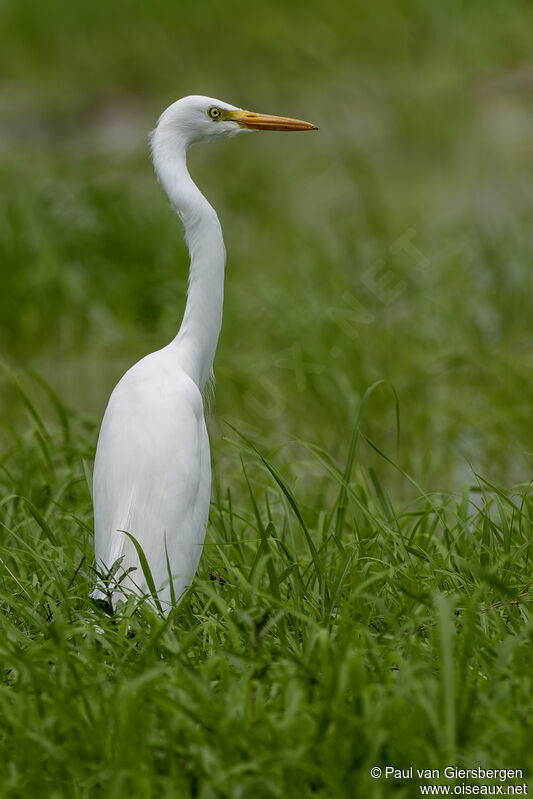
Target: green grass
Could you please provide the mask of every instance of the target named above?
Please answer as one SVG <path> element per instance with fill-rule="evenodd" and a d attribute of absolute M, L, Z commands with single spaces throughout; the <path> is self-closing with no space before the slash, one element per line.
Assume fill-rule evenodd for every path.
<path fill-rule="evenodd" d="M 123 3 L 6 1 L 1 8 L 0 281 L 0 665 L 0 797 L 332 797 L 418 795 L 417 783 L 371 780 L 375 766 L 531 768 L 531 545 L 533 460 L 531 314 L 533 290 L 531 103 L 532 6 L 525 2 L 475 2 L 281 3 Z M 214 475 L 213 505 L 204 553 L 192 590 L 166 621 L 131 597 L 112 619 L 87 598 L 93 582 L 91 472 L 99 420 L 112 387 L 129 364 L 174 337 L 185 300 L 187 257 L 178 223 L 154 178 L 147 151 L 147 134 L 161 110 L 177 96 L 204 92 L 253 109 L 308 118 L 321 127 L 317 135 L 245 137 L 191 151 L 191 171 L 220 214 L 228 252 L 225 319 L 216 362 L 216 407 L 210 421 Z"/>
<path fill-rule="evenodd" d="M 91 509 L 87 475 L 87 424 L 46 425 L 36 416 L 5 462 L 0 595 L 3 623 L 0 645 L 3 679 L 0 695 L 3 796 L 46 795 L 90 797 L 155 796 L 351 796 L 356 793 L 413 795 L 411 783 L 383 784 L 369 778 L 372 765 L 438 768 L 448 763 L 525 768 L 532 762 L 528 725 L 530 705 L 531 586 L 529 580 L 533 502 L 527 489 L 508 494 L 482 481 L 457 496 L 422 493 L 416 501 L 394 507 L 374 470 L 338 463 L 318 448 L 303 448 L 313 468 L 314 505 L 306 507 L 280 474 L 275 459 L 269 459 L 240 437 L 225 441 L 231 476 L 217 475 L 209 534 L 197 579 L 182 605 L 165 620 L 132 597 L 110 618 L 87 599 L 92 582 Z"/>

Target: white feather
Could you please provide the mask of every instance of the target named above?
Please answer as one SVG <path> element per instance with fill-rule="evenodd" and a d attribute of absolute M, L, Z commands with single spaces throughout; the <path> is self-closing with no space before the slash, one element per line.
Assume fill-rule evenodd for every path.
<path fill-rule="evenodd" d="M 171 597 L 167 553 L 175 596 L 179 599 L 192 581 L 201 555 L 209 512 L 211 479 L 209 445 L 202 398 L 212 367 L 222 320 L 225 248 L 217 215 L 190 178 L 186 163 L 186 149 L 196 140 L 220 137 L 221 127 L 207 117 L 206 109 L 218 100 L 194 97 L 178 101 L 163 114 L 152 137 L 154 165 L 159 179 L 183 222 L 191 258 L 188 295 L 183 321 L 177 336 L 168 346 L 143 358 L 124 375 L 111 395 L 100 430 L 94 469 L 93 490 L 95 521 L 95 548 L 97 567 L 105 573 L 121 558 L 118 577 L 130 568 L 134 569 L 121 584 L 145 595 L 149 590 L 135 547 L 124 531 L 134 536 L 144 551 L 161 602 L 168 611 Z M 104 597 L 103 585 L 93 592 L 94 597 Z M 114 591 L 112 600 L 115 605 L 121 593 Z M 238 126 L 228 123 L 233 134 Z"/>
<path fill-rule="evenodd" d="M 180 597 L 192 581 L 201 555 L 209 513 L 210 483 L 209 443 L 203 413 L 203 402 L 199 389 L 179 365 L 175 346 L 169 346 L 144 358 L 127 372 L 112 393 L 102 424 L 94 471 L 95 542 L 97 562 L 109 568 L 121 557 L 121 570 L 135 569 L 122 585 L 147 593 L 149 589 L 141 568 L 135 547 L 123 530 L 135 537 L 145 553 L 161 602 L 169 603 L 171 594 L 168 577 L 167 553 L 176 597 Z"/>
<path fill-rule="evenodd" d="M 314 128 L 309 122 L 249 113 L 210 97 L 190 96 L 175 102 L 163 113 L 150 140 L 156 174 L 183 223 L 191 260 L 186 308 L 178 334 L 168 346 L 143 358 L 124 375 L 111 395 L 100 430 L 94 472 L 95 545 L 97 568 L 108 573 L 120 557 L 123 585 L 146 595 L 149 589 L 135 546 L 126 533 L 135 537 L 147 559 L 159 600 L 168 612 L 172 595 L 169 573 L 176 598 L 180 598 L 193 579 L 200 558 L 209 514 L 211 473 L 208 437 L 204 417 L 203 396 L 209 398 L 209 381 L 222 321 L 225 256 L 224 240 L 216 213 L 191 179 L 186 164 L 186 150 L 194 143 L 238 134 L 244 130 L 264 126 L 280 130 L 301 130 Z M 221 112 L 216 120 L 210 116 L 210 108 L 217 105 Z M 92 593 L 96 597 L 107 596 L 103 584 Z M 112 591 L 112 601 L 115 605 L 120 592 Z M 124 570 L 135 569 L 124 578 Z"/>

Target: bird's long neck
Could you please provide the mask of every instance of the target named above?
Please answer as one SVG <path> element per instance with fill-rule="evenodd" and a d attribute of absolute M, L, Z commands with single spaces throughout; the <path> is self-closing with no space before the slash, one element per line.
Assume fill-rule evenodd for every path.
<path fill-rule="evenodd" d="M 216 213 L 190 177 L 186 162 L 186 145 L 177 138 L 174 131 L 171 136 L 163 130 L 156 129 L 152 142 L 154 165 L 159 179 L 184 225 L 186 242 L 190 253 L 189 282 L 185 312 L 178 334 L 170 346 L 175 347 L 183 368 L 202 390 L 211 372 L 222 321 L 225 256 L 225 248 L 220 224 Z"/>

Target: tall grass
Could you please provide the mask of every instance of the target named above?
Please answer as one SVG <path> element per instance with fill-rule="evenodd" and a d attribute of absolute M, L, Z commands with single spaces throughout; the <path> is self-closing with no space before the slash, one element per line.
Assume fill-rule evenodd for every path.
<path fill-rule="evenodd" d="M 404 506 L 392 504 L 384 482 L 349 451 L 339 463 L 314 446 L 306 455 L 318 463 L 307 489 L 316 502 L 307 507 L 271 457 L 235 433 L 226 443 L 234 465 L 231 479 L 217 475 L 209 530 L 198 576 L 183 603 L 165 620 L 146 602 L 130 595 L 111 618 L 87 597 L 93 583 L 91 511 L 86 463 L 87 426 L 69 415 L 70 425 L 45 423 L 33 410 L 25 433 L 2 460 L 3 528 L 0 556 L 3 626 L 0 642 L 3 682 L 0 698 L 3 795 L 136 796 L 297 796 L 352 796 L 355 790 L 381 796 L 393 789 L 408 797 L 411 786 L 379 783 L 368 776 L 374 765 L 439 767 L 451 763 L 527 768 L 531 758 L 528 725 L 531 673 L 527 666 L 532 629 L 529 611 L 532 499 L 528 489 L 508 493 L 482 480 L 456 495 L 424 494 Z"/>

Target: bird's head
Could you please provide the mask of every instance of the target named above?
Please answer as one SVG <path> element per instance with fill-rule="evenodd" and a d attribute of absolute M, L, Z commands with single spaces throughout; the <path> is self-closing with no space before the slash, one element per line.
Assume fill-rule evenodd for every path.
<path fill-rule="evenodd" d="M 159 120 L 157 129 L 178 137 L 188 146 L 197 142 L 235 136 L 240 133 L 262 130 L 293 131 L 314 130 L 318 129 L 313 124 L 300 120 L 251 112 L 213 98 L 197 95 L 191 95 L 176 101 L 164 111 Z"/>

